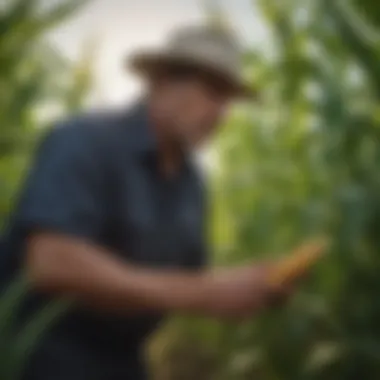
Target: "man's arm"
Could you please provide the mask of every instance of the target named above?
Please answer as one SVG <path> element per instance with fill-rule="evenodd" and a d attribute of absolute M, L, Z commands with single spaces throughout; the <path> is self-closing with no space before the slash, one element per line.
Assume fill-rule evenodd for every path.
<path fill-rule="evenodd" d="M 205 301 L 201 295 L 200 289 L 206 285 L 205 276 L 199 273 L 144 269 L 127 263 L 108 250 L 80 240 L 57 234 L 42 232 L 31 235 L 28 240 L 27 251 L 26 269 L 32 284 L 40 290 L 59 294 L 72 296 L 80 302 L 104 309 L 124 313 L 139 311 L 165 311 L 173 309 L 186 311 L 202 309 Z"/>
<path fill-rule="evenodd" d="M 110 312 L 124 314 L 139 312 L 161 312 L 174 311 L 216 317 L 240 317 L 254 312 L 263 305 L 263 272 L 257 267 L 235 269 L 216 274 L 209 272 L 193 272 L 165 270 L 153 270 L 128 264 L 106 250 L 80 240 L 52 233 L 40 232 L 32 235 L 28 238 L 26 268 L 32 285 L 40 291 L 60 295 L 71 296 L 80 304 Z"/>

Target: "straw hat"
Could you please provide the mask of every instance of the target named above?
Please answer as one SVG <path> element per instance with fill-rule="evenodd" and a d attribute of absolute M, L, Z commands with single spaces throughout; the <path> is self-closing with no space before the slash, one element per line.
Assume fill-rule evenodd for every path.
<path fill-rule="evenodd" d="M 179 29 L 173 32 L 164 46 L 160 49 L 148 49 L 144 51 L 135 52 L 127 61 L 128 67 L 141 75 L 146 76 L 152 73 L 159 68 L 172 67 L 176 65 L 190 67 L 200 70 L 227 86 L 236 96 L 245 98 L 255 96 L 255 91 L 250 88 L 242 76 L 243 68 L 241 58 L 241 51 L 237 41 L 232 33 L 220 27 L 204 26 L 193 26 Z"/>

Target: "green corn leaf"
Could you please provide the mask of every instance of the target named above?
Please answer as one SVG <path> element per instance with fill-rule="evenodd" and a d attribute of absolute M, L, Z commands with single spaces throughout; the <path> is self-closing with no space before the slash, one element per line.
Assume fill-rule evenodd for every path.
<path fill-rule="evenodd" d="M 69 300 L 60 300 L 58 301 L 53 301 L 46 306 L 35 315 L 31 317 L 31 319 L 14 337 L 11 345 L 12 359 L 12 379 L 17 380 L 20 376 L 29 356 L 38 345 L 38 344 L 43 337 L 44 333 L 48 333 L 50 328 L 69 310 L 73 302 Z"/>

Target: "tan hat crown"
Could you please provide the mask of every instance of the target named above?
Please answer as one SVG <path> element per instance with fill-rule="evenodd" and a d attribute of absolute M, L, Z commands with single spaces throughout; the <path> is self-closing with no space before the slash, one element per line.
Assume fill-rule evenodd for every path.
<path fill-rule="evenodd" d="M 166 51 L 174 55 L 179 56 L 187 57 L 192 60 L 195 58 L 204 60 L 205 62 L 209 62 L 219 66 L 225 70 L 235 73 L 240 70 L 241 60 L 241 53 L 237 41 L 232 34 L 221 28 L 201 27 L 189 27 L 176 32 L 170 36 L 167 46 Z"/>
<path fill-rule="evenodd" d="M 230 85 L 237 95 L 248 96 L 252 96 L 252 91 L 247 85 L 241 75 L 243 70 L 241 58 L 242 52 L 237 39 L 231 31 L 222 27 L 210 26 L 192 26 L 173 31 L 167 41 L 165 46 L 159 50 L 153 50 L 137 53 L 132 59 L 132 67 L 142 73 L 146 73 L 158 67 L 170 64 L 184 64 L 193 66 L 205 70 L 211 74 L 215 75 Z"/>

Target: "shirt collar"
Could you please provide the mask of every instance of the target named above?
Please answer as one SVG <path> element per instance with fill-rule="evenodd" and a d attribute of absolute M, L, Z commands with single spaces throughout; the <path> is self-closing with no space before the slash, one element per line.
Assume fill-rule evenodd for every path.
<path fill-rule="evenodd" d="M 154 133 L 149 115 L 149 112 L 147 102 L 143 101 L 140 101 L 132 107 L 129 113 L 129 119 L 130 127 L 133 128 L 132 145 L 134 151 L 139 154 L 143 157 L 148 157 L 154 155 L 157 151 L 157 143 L 156 138 Z"/>
<path fill-rule="evenodd" d="M 134 129 L 133 134 L 133 150 L 140 155 L 143 160 L 153 160 L 157 159 L 158 147 L 157 141 L 150 118 L 148 106 L 148 102 L 145 100 L 140 101 L 131 108 L 129 115 L 129 122 L 131 122 L 131 127 Z M 183 163 L 186 168 L 191 168 L 192 164 L 191 159 L 188 154 L 184 154 L 183 159 Z"/>

